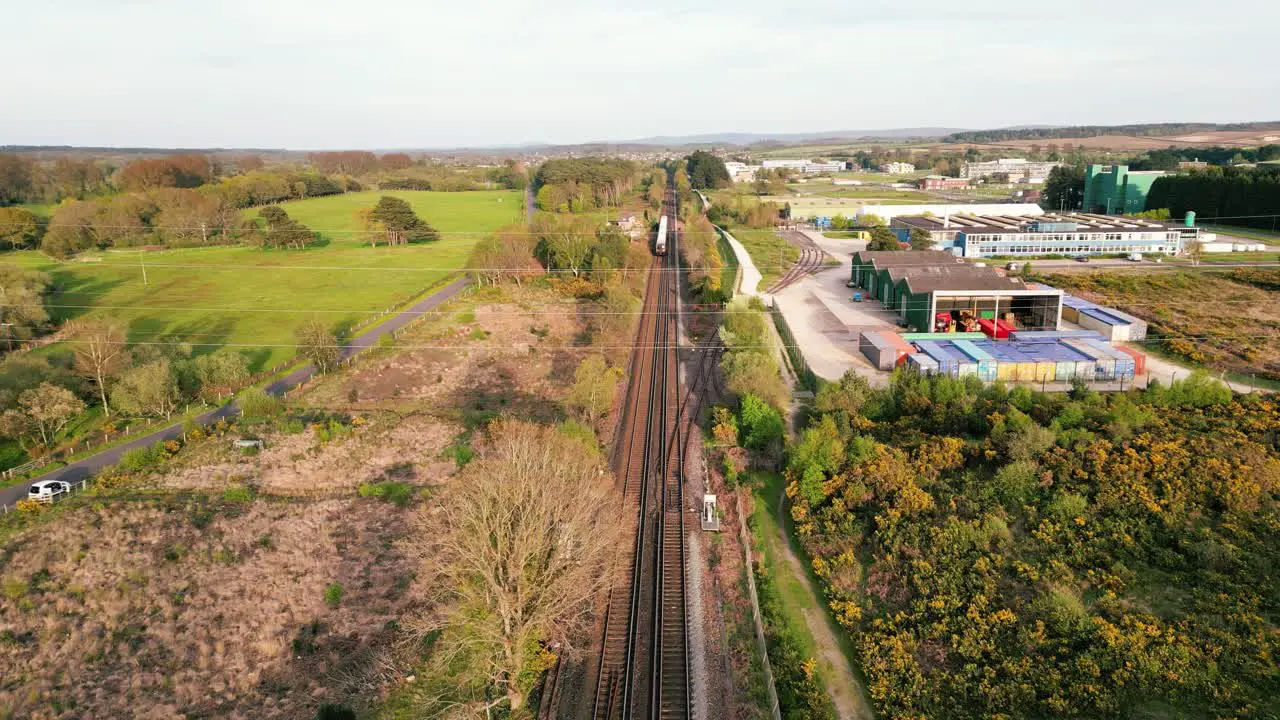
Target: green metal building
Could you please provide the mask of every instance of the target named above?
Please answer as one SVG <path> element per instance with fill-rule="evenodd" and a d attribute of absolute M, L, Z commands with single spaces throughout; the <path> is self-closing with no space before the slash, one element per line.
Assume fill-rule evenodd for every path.
<path fill-rule="evenodd" d="M 1089 165 L 1086 172 L 1083 205 L 1084 212 L 1120 215 L 1143 212 L 1146 208 L 1147 197 L 1155 180 L 1164 175 L 1164 171 L 1130 171 L 1127 165 L 1104 166 L 1100 165 Z"/>
<path fill-rule="evenodd" d="M 937 313 L 949 313 L 956 317 L 962 311 L 968 311 L 979 317 L 1003 318 L 1012 313 L 1018 329 L 1058 329 L 1061 318 L 1061 291 L 1043 286 L 1028 285 L 1017 279 L 1005 277 L 989 268 L 970 265 L 943 251 L 892 251 L 853 253 L 852 281 L 897 315 L 905 326 L 920 331 L 932 331 Z"/>

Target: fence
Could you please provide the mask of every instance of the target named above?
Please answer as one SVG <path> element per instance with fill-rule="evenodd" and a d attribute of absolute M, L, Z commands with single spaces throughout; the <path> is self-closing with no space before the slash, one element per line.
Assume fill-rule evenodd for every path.
<path fill-rule="evenodd" d="M 770 303 L 769 310 L 779 334 L 782 338 L 787 356 L 802 387 L 811 392 L 817 393 L 818 387 L 818 378 L 809 367 L 781 311 L 775 297 Z"/>
<path fill-rule="evenodd" d="M 69 483 L 69 488 L 64 494 L 60 494 L 51 498 L 49 502 L 54 503 L 58 502 L 76 492 L 82 492 L 86 489 L 89 482 L 89 478 L 85 478 L 75 483 Z M 0 505 L 0 516 L 6 516 L 11 513 L 18 511 L 16 504 L 14 506 L 4 505 Z"/>
<path fill-rule="evenodd" d="M 740 493 L 735 493 L 739 521 L 740 541 L 743 547 L 746 566 L 746 573 L 751 602 L 753 620 L 756 631 L 757 640 L 766 680 L 766 689 L 771 705 L 771 713 L 774 720 L 781 720 L 780 707 L 770 661 L 768 655 L 763 623 L 755 583 L 751 541 L 746 528 L 746 521 Z"/>

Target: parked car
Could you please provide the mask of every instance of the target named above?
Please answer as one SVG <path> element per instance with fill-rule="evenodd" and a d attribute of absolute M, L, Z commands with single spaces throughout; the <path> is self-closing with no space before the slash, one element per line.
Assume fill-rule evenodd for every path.
<path fill-rule="evenodd" d="M 1127 260 L 1134 262 L 1143 262 L 1143 257 L 1142 253 L 1135 252 L 1128 255 Z"/>
<path fill-rule="evenodd" d="M 71 485 L 65 481 L 51 480 L 37 482 L 30 487 L 28 494 L 28 499 L 46 503 L 50 503 L 71 491 Z"/>
<path fill-rule="evenodd" d="M 1085 255 L 1079 255 L 1074 258 L 1077 262 L 1086 263 L 1090 262 L 1089 256 Z"/>
<path fill-rule="evenodd" d="M 1021 269 L 1021 265 L 1017 262 L 1009 262 L 1006 266 L 1006 270 L 1012 272 L 1017 272 Z"/>

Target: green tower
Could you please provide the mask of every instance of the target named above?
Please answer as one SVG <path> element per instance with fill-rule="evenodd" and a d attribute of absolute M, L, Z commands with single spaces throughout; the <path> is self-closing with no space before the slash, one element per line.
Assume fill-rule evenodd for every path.
<path fill-rule="evenodd" d="M 1163 171 L 1130 171 L 1126 165 L 1107 166 L 1099 165 L 1089 165 L 1086 172 L 1083 208 L 1085 212 L 1108 214 L 1122 214 L 1137 213 L 1146 210 L 1146 200 L 1152 185 L 1157 178 L 1165 174 Z"/>

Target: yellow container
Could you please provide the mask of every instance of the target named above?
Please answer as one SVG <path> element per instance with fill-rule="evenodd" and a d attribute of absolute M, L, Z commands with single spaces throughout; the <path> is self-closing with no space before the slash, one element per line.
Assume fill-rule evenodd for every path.
<path fill-rule="evenodd" d="M 1016 363 L 1010 362 L 1000 362 L 997 366 L 997 380 L 1009 382 L 1016 381 Z"/>
<path fill-rule="evenodd" d="M 1036 379 L 1036 363 L 1032 362 L 1019 362 L 1017 365 L 1017 380 L 1024 382 L 1030 382 Z"/>
<path fill-rule="evenodd" d="M 1036 362 L 1034 377 L 1036 382 L 1053 382 L 1056 374 L 1056 362 Z"/>

